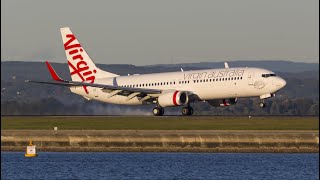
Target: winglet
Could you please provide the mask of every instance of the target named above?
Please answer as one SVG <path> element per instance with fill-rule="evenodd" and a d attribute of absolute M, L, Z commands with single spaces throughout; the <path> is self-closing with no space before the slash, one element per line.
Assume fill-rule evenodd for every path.
<path fill-rule="evenodd" d="M 225 68 L 229 68 L 229 66 L 227 62 L 224 62 Z"/>
<path fill-rule="evenodd" d="M 55 81 L 65 81 L 61 79 L 55 71 L 48 61 L 46 61 L 46 64 L 49 71 L 52 77 Z"/>

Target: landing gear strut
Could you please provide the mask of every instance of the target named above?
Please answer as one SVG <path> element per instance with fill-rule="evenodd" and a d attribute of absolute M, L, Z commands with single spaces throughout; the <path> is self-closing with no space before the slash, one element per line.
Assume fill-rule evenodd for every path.
<path fill-rule="evenodd" d="M 261 99 L 260 106 L 262 108 L 266 107 L 266 103 L 265 103 L 264 99 Z"/>
<path fill-rule="evenodd" d="M 164 113 L 164 108 L 160 107 L 157 107 L 153 108 L 153 114 L 156 116 L 162 116 Z"/>
<path fill-rule="evenodd" d="M 192 107 L 188 106 L 187 107 L 183 107 L 181 112 L 183 113 L 181 114 L 185 116 L 192 115 L 194 111 Z"/>

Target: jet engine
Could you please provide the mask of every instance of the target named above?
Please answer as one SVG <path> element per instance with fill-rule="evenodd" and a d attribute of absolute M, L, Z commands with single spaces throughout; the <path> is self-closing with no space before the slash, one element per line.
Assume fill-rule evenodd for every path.
<path fill-rule="evenodd" d="M 158 97 L 158 102 L 161 107 L 178 106 L 187 104 L 189 100 L 187 93 L 188 92 L 178 91 L 173 91 L 169 92 L 166 92 L 162 94 Z"/>
<path fill-rule="evenodd" d="M 210 100 L 208 102 L 211 106 L 218 107 L 220 107 L 229 106 L 237 103 L 237 98 L 232 98 L 228 99 L 224 99 Z"/>

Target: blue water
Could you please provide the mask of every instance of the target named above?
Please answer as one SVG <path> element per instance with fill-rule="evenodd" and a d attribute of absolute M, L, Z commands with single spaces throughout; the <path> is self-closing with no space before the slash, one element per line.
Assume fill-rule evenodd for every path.
<path fill-rule="evenodd" d="M 75 153 L 41 152 L 37 158 L 25 158 L 24 153 L 18 152 L 1 152 L 1 178 L 4 179 L 300 179 L 305 179 L 310 180 L 315 179 L 319 179 L 319 154 L 268 154 L 263 153 L 259 154 L 225 153 L 92 153 L 88 152 L 84 153 Z"/>

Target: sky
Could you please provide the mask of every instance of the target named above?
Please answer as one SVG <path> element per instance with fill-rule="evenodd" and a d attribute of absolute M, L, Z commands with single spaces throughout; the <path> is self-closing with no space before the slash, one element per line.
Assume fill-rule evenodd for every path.
<path fill-rule="evenodd" d="M 70 27 L 72 31 L 90 56 L 96 63 L 109 64 L 127 64 L 142 65 L 179 63 L 212 62 L 243 60 L 283 60 L 312 63 L 319 62 L 319 0 L 313 0 L 163 0 L 92 0 L 88 1 L 72 0 L 27 0 L 1 0 L 1 61 L 37 61 L 66 62 L 65 54 L 59 28 L 64 27 Z"/>

